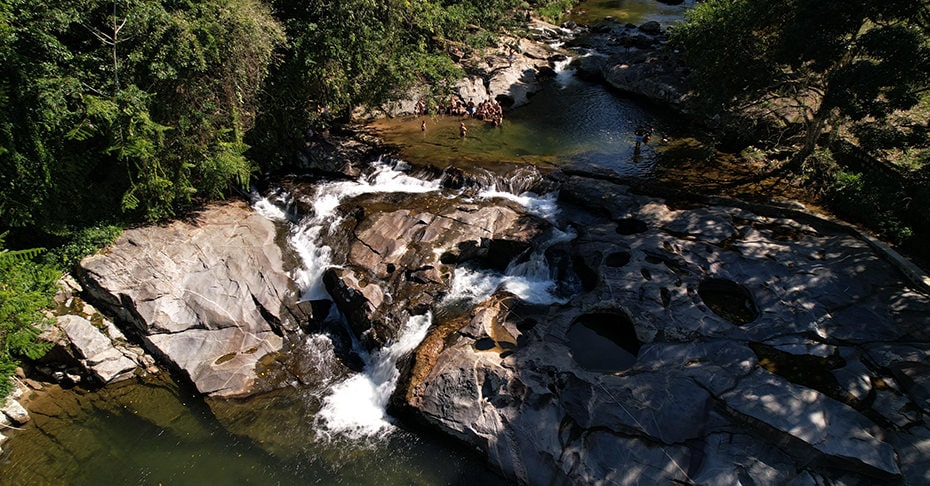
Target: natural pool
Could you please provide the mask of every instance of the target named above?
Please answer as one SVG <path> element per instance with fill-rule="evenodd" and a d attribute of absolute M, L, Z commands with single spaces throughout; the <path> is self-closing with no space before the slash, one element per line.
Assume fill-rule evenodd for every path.
<path fill-rule="evenodd" d="M 397 148 L 404 159 L 410 162 L 443 166 L 464 165 L 490 168 L 503 162 L 534 164 L 542 168 L 559 166 L 570 163 L 605 169 L 627 176 L 643 176 L 652 173 L 659 153 L 663 151 L 662 138 L 675 129 L 666 119 L 648 108 L 601 85 L 580 80 L 570 70 L 561 72 L 555 79 L 544 82 L 543 89 L 532 98 L 529 104 L 506 112 L 503 124 L 497 127 L 479 120 L 464 119 L 469 132 L 464 138 L 459 135 L 458 125 L 461 120 L 458 116 L 409 116 L 375 121 L 371 126 L 388 144 Z M 639 126 L 652 126 L 658 131 L 653 143 L 643 145 L 636 151 L 634 131 Z M 421 121 L 426 121 L 426 130 L 421 130 Z"/>

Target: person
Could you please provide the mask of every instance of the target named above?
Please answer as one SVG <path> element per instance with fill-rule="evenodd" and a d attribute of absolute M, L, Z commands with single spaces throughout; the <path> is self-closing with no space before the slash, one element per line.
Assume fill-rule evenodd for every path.
<path fill-rule="evenodd" d="M 645 135 L 646 131 L 642 126 L 638 126 L 634 131 L 635 139 L 635 149 L 639 149 L 640 145 L 644 140 Z"/>
<path fill-rule="evenodd" d="M 461 137 L 466 137 L 467 133 L 467 128 L 464 122 L 460 122 L 460 126 L 459 128 Z"/>
<path fill-rule="evenodd" d="M 424 119 L 421 123 L 421 131 L 426 131 L 426 122 Z"/>

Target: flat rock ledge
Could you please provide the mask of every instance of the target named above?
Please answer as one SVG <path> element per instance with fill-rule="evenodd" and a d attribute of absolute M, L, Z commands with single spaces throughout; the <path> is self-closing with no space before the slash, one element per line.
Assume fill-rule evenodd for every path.
<path fill-rule="evenodd" d="M 140 340 L 148 351 L 167 364 L 185 373 L 201 393 L 217 397 L 243 396 L 252 393 L 257 376 L 256 365 L 263 356 L 279 351 L 283 347 L 282 328 L 292 328 L 295 317 L 291 313 L 298 296 L 293 283 L 285 272 L 281 247 L 276 241 L 278 233 L 273 223 L 253 211 L 243 201 L 208 207 L 188 220 L 128 230 L 106 250 L 82 260 L 78 276 L 89 298 L 125 325 L 124 330 Z M 66 318 L 63 327 L 70 335 L 88 335 L 84 359 L 99 360 L 97 339 L 80 319 Z M 115 372 L 122 367 L 120 357 L 115 356 L 109 368 Z"/>
<path fill-rule="evenodd" d="M 577 233 L 575 240 L 548 251 L 560 273 L 575 282 L 575 293 L 565 305 L 533 306 L 500 292 L 466 316 L 433 327 L 409 363 L 409 380 L 400 384 L 394 398 L 395 409 L 484 451 L 492 467 L 519 484 L 927 484 L 930 470 L 930 296 L 921 292 L 880 252 L 857 235 L 814 218 L 791 218 L 735 207 L 698 205 L 632 194 L 625 185 L 569 175 L 561 188 L 562 217 Z"/>

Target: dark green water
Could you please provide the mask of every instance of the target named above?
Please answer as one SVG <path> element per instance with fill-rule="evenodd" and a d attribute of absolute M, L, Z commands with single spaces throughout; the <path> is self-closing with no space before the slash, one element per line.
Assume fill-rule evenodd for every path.
<path fill-rule="evenodd" d="M 403 117 L 375 122 L 372 126 L 385 141 L 399 149 L 403 158 L 413 163 L 422 163 L 442 166 L 462 164 L 490 168 L 503 162 L 527 163 L 542 166 L 560 166 L 571 163 L 608 169 L 623 175 L 649 175 L 664 147 L 662 140 L 671 129 L 668 122 L 634 101 L 607 89 L 603 86 L 578 79 L 566 70 L 553 80 L 546 81 L 541 92 L 535 95 L 528 104 L 505 113 L 504 123 L 499 128 L 480 120 L 464 119 L 468 132 L 464 138 L 459 135 L 459 116 Z M 656 127 L 657 132 L 650 144 L 644 144 L 636 151 L 634 131 L 639 125 Z M 426 131 L 421 130 L 421 123 L 426 120 Z"/>
<path fill-rule="evenodd" d="M 179 485 L 230 484 L 493 484 L 502 482 L 473 453 L 445 440 L 397 428 L 385 437 L 359 442 L 327 435 L 315 418 L 324 391 L 293 389 L 240 402 L 207 403 L 190 391 L 167 379 L 111 386 L 99 391 L 54 390 L 29 404 L 34 420 L 20 431 L 3 430 L 10 439 L 0 457 L 0 485 L 51 484 L 97 485 L 102 484 Z M 628 175 L 651 175 L 667 147 L 676 144 L 671 122 L 651 111 L 600 86 L 576 80 L 566 73 L 547 85 L 527 106 L 508 112 L 501 128 L 470 120 L 468 137 L 459 137 L 457 117 L 429 117 L 426 132 L 420 130 L 420 120 L 409 118 L 380 123 L 374 127 L 410 161 L 445 166 L 463 162 L 485 167 L 508 162 L 553 166 L 582 164 Z M 583 2 L 576 20 L 585 22 L 611 14 L 622 21 L 638 23 L 657 16 L 660 21 L 680 15 L 681 7 L 668 7 L 653 0 Z M 633 130 L 639 125 L 653 125 L 658 131 L 652 143 L 635 150 Z"/>
<path fill-rule="evenodd" d="M 567 18 L 581 25 L 590 25 L 610 15 L 619 21 L 631 23 L 638 25 L 648 21 L 657 21 L 666 26 L 682 19 L 684 11 L 694 5 L 694 0 L 686 0 L 680 5 L 675 6 L 664 4 L 656 0 L 589 0 L 580 3 Z"/>
<path fill-rule="evenodd" d="M 20 431 L 4 431 L 13 441 L 6 444 L 0 464 L 0 485 L 68 484 L 73 485 L 208 485 L 259 484 L 265 485 L 330 484 L 373 485 L 498 484 L 502 481 L 485 467 L 482 459 L 446 441 L 399 429 L 363 443 L 323 435 L 312 419 L 319 402 L 314 396 L 292 390 L 241 402 L 215 403 L 213 410 L 201 399 L 171 382 L 157 379 L 144 383 L 117 384 L 96 392 L 50 388 L 45 396 L 29 404 L 33 420 Z"/>

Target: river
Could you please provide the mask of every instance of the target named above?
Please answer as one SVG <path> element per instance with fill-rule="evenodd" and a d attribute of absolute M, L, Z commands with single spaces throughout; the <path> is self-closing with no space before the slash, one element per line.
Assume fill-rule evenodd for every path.
<path fill-rule="evenodd" d="M 288 389 L 243 401 L 208 402 L 180 381 L 164 375 L 136 380 L 95 391 L 49 387 L 30 404 L 33 420 L 21 430 L 3 431 L 12 438 L 0 459 L 0 484 L 335 484 L 490 484 L 503 483 L 475 453 L 447 440 L 404 427 L 385 415 L 379 398 L 360 400 L 359 395 L 383 395 L 392 369 L 391 356 L 368 356 L 365 374 L 336 378 L 317 387 Z M 422 133 L 418 120 L 394 120 L 373 126 L 411 162 L 446 164 L 452 161 L 483 165 L 507 162 L 557 167 L 567 163 L 581 163 L 632 176 L 652 175 L 663 151 L 662 139 L 674 135 L 674 126 L 662 116 L 599 85 L 581 81 L 563 71 L 528 105 L 507 113 L 503 127 L 476 126 L 465 140 L 458 137 L 455 118 L 430 118 L 428 130 Z M 636 24 L 648 18 L 670 19 L 681 15 L 681 7 L 669 7 L 652 0 L 582 2 L 576 21 L 587 21 L 589 16 L 610 15 Z M 635 151 L 632 131 L 639 125 L 652 125 L 658 129 L 657 142 Z M 290 228 L 292 237 L 314 239 L 313 226 Z M 326 346 L 308 337 L 307 348 L 326 354 Z M 405 181 L 398 190 L 410 190 L 431 181 Z M 307 269 L 306 291 L 314 291 L 314 270 Z M 424 323 L 412 323 L 408 338 L 423 329 Z M 547 205 L 546 199 L 533 199 L 526 204 Z M 411 343 L 396 343 L 398 353 Z M 537 282 L 527 285 L 532 290 L 546 283 Z M 321 256 L 317 253 L 307 257 L 308 261 Z"/>

